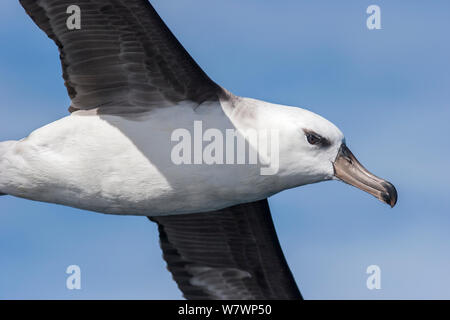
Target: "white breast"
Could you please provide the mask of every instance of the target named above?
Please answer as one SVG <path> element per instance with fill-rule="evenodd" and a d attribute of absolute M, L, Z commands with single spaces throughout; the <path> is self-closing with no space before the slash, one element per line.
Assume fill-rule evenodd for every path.
<path fill-rule="evenodd" d="M 6 152 L 0 160 L 0 190 L 9 194 L 35 200 L 56 203 L 99 212 L 118 214 L 151 215 L 187 213 L 214 210 L 242 202 L 265 198 L 269 193 L 267 181 L 268 177 L 260 176 L 258 166 L 238 165 L 209 165 L 205 164 L 177 165 L 171 160 L 171 151 L 176 143 L 170 140 L 173 130 L 180 128 L 192 128 L 194 120 L 201 120 L 206 126 L 222 130 L 234 127 L 219 107 L 204 106 L 194 112 L 192 108 L 181 105 L 154 111 L 138 119 L 134 119 L 108 115 L 87 115 L 82 112 L 78 112 L 35 131 L 28 137 L 18 142 Z"/>

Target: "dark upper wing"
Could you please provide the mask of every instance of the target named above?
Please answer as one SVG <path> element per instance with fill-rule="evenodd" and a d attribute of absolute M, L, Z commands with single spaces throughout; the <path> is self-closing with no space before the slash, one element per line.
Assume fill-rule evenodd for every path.
<path fill-rule="evenodd" d="M 273 224 L 267 200 L 263 200 L 239 205 L 213 212 L 148 218 L 158 224 L 163 255 L 174 278 L 186 299 L 302 299 L 301 295 L 284 257 Z"/>
<path fill-rule="evenodd" d="M 100 108 L 101 113 L 131 113 L 148 111 L 155 107 L 166 106 L 184 100 L 188 100 L 198 103 L 216 99 L 221 89 L 204 73 L 173 35 L 147 0 L 20 0 L 21 4 L 37 25 L 56 43 L 59 48 L 65 82 L 69 95 L 72 100 L 71 110 Z M 68 7 L 74 5 L 80 7 L 81 29 L 68 30 L 67 21 L 74 12 L 67 13 Z"/>

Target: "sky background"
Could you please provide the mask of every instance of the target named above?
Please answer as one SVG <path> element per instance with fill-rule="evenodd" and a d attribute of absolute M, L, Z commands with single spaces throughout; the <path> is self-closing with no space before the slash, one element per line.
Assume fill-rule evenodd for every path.
<path fill-rule="evenodd" d="M 450 1 L 355 1 L 169 0 L 152 0 L 154 6 L 177 37 L 212 79 L 236 94 L 288 105 L 300 106 L 320 114 L 336 124 L 345 133 L 348 146 L 368 169 L 395 184 L 399 194 L 398 204 L 393 210 L 364 192 L 338 182 L 326 182 L 285 191 L 269 199 L 278 235 L 288 262 L 304 297 L 308 299 L 450 299 L 450 195 L 448 190 L 450 145 L 450 43 L 447 39 L 450 28 Z M 159 247 L 156 226 L 143 217 L 108 216 L 60 206 L 29 201 L 6 196 L 0 198 L 0 299 L 180 299 L 181 295 L 165 266 Z M 0 1 L 0 141 L 23 138 L 35 129 L 65 116 L 70 102 L 63 84 L 56 46 L 34 24 L 16 0 Z M 80 265 L 82 272 L 82 289 L 69 291 L 66 287 L 66 267 L 73 264 Z M 382 30 L 368 30 L 366 9 L 371 3 L 381 6 Z M 366 268 L 373 263 L 381 268 L 381 290 L 368 290 Z"/>

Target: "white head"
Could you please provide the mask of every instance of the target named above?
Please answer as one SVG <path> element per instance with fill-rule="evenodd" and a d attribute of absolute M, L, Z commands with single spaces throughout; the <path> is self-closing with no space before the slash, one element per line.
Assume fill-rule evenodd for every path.
<path fill-rule="evenodd" d="M 397 194 L 394 186 L 390 183 L 373 175 L 362 166 L 346 146 L 344 135 L 333 123 L 314 113 L 302 108 L 282 106 L 265 103 L 258 103 L 258 122 L 260 127 L 275 128 L 279 131 L 279 171 L 277 175 L 282 182 L 283 188 L 287 188 L 334 179 L 341 180 L 373 195 L 382 201 L 394 206 L 397 199 Z"/>
<path fill-rule="evenodd" d="M 340 147 L 344 141 L 344 135 L 334 124 L 322 117 L 314 113 L 304 109 L 293 107 L 280 107 L 277 112 L 280 116 L 275 120 L 280 134 L 280 174 L 290 177 L 290 183 L 296 185 L 300 185 L 318 182 L 333 179 L 334 175 L 334 171 L 333 164 L 339 151 Z"/>

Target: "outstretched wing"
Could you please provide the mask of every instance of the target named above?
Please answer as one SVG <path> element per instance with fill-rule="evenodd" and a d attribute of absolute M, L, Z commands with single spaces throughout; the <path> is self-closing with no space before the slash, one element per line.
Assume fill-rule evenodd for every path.
<path fill-rule="evenodd" d="M 243 204 L 212 212 L 148 218 L 158 224 L 160 236 L 160 242 L 167 265 L 185 298 L 192 299 L 302 299 L 301 295 L 282 252 L 272 220 L 267 199 L 255 202 Z"/>
<path fill-rule="evenodd" d="M 156 107 L 162 107 L 186 100 L 199 104 L 205 101 L 215 101 L 221 90 L 201 69 L 177 40 L 147 0 L 19 0 L 22 5 L 33 20 L 57 45 L 59 49 L 65 83 L 72 102 L 70 110 L 89 109 L 99 108 L 99 112 L 112 114 L 144 112 Z M 73 28 L 68 22 L 75 21 L 77 11 L 72 11 L 75 5 L 80 9 L 79 14 L 80 29 Z"/>

